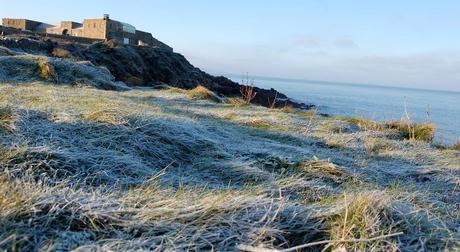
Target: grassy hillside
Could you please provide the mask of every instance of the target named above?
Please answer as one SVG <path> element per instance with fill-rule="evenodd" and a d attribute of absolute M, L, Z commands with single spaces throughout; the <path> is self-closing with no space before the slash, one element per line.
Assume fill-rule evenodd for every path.
<path fill-rule="evenodd" d="M 301 249 L 328 250 L 338 249 L 383 251 L 450 250 L 460 249 L 460 156 L 457 151 L 436 149 L 426 142 L 404 139 L 405 135 L 395 127 L 365 127 L 355 120 L 319 116 L 312 112 L 298 112 L 288 109 L 271 109 L 245 104 L 237 99 L 222 99 L 202 88 L 190 91 L 163 86 L 158 89 L 134 89 L 126 91 L 112 91 L 77 85 L 56 85 L 52 79 L 29 77 L 41 71 L 31 69 L 24 78 L 4 79 L 0 89 L 0 249 L 25 251 L 46 250 L 202 250 L 232 251 L 236 249 L 255 251 L 262 249 L 288 249 L 297 246 Z M 115 85 L 110 79 L 104 80 L 105 85 Z"/>

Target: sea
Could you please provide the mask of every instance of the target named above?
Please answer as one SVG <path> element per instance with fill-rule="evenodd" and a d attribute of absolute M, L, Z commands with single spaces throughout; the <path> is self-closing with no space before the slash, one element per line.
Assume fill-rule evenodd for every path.
<path fill-rule="evenodd" d="M 360 117 L 367 118 L 379 121 L 398 120 L 409 117 L 412 122 L 424 122 L 429 121 L 437 124 L 437 131 L 434 142 L 445 144 L 452 144 L 460 140 L 460 92 L 380 86 L 357 84 L 287 79 L 255 76 L 248 77 L 254 81 L 254 85 L 263 88 L 273 88 L 298 101 L 316 105 L 319 111 L 330 115 Z M 228 75 L 227 77 L 237 82 L 242 83 L 242 76 Z"/>

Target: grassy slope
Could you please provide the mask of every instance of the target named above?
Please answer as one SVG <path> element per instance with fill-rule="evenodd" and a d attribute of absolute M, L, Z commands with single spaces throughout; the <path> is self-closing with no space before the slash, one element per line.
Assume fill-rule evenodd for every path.
<path fill-rule="evenodd" d="M 328 243 L 314 248 L 335 248 L 414 251 L 420 249 L 435 250 L 459 248 L 460 202 L 460 156 L 453 151 L 435 149 L 423 142 L 394 140 L 390 131 L 361 130 L 344 120 L 316 116 L 311 113 L 290 113 L 253 106 L 217 103 L 199 98 L 208 97 L 176 89 L 152 90 L 135 90 L 120 92 L 52 85 L 37 82 L 14 85 L 0 84 L 0 249 L 36 250 L 41 249 L 62 250 L 77 249 L 164 249 L 233 250 L 239 244 L 269 248 L 284 248 L 315 241 L 374 237 L 399 232 L 403 235 L 368 242 Z"/>

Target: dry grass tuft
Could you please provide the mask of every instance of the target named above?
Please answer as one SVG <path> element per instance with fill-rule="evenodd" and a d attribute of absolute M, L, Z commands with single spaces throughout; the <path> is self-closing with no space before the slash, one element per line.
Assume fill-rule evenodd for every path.
<path fill-rule="evenodd" d="M 119 115 L 121 114 L 114 110 L 103 110 L 101 111 L 91 112 L 85 115 L 84 118 L 85 120 L 94 122 L 99 123 L 114 125 L 124 125 L 128 123 L 128 121 L 121 116 Z"/>
<path fill-rule="evenodd" d="M 366 131 L 363 137 L 363 145 L 365 154 L 369 156 L 379 155 L 382 152 L 391 151 L 392 147 L 388 141 L 379 137 L 375 137 L 369 136 Z"/>
<path fill-rule="evenodd" d="M 245 106 L 249 105 L 241 98 L 235 97 L 228 97 L 230 98 L 225 98 L 225 103 L 230 104 L 236 106 Z"/>
<path fill-rule="evenodd" d="M 14 125 L 16 118 L 13 111 L 11 107 L 0 107 L 0 132 L 2 132 L 2 131 L 11 133 L 12 132 L 15 130 L 15 125 Z"/>
<path fill-rule="evenodd" d="M 20 215 L 24 211 L 30 209 L 31 202 L 33 201 L 34 193 L 30 192 L 24 192 L 22 184 L 11 182 L 4 178 L 0 177 L 0 218 L 4 219 L 13 217 L 10 215 Z"/>
<path fill-rule="evenodd" d="M 298 169 L 302 175 L 311 178 L 318 178 L 327 180 L 336 183 L 341 183 L 351 178 L 351 176 L 345 171 L 339 168 L 334 164 L 328 161 L 315 158 L 314 159 L 301 162 L 297 165 Z"/>
<path fill-rule="evenodd" d="M 201 85 L 199 85 L 193 89 L 187 91 L 187 94 L 193 99 L 206 100 L 210 100 L 216 102 L 220 102 L 222 101 L 220 97 L 205 87 Z"/>
<path fill-rule="evenodd" d="M 296 114 L 301 116 L 308 117 L 313 117 L 317 115 L 317 111 L 315 110 L 308 110 L 304 111 L 300 111 L 296 112 Z"/>
<path fill-rule="evenodd" d="M 45 58 L 41 57 L 37 59 L 37 64 L 38 68 L 39 76 L 44 79 L 53 81 L 54 83 L 58 83 L 58 77 L 57 73 L 54 68 L 49 62 L 47 58 Z"/>
<path fill-rule="evenodd" d="M 340 118 L 340 120 L 354 124 L 364 130 L 382 130 L 382 125 L 372 120 L 358 117 L 350 117 L 348 118 Z"/>
<path fill-rule="evenodd" d="M 271 124 L 263 120 L 259 119 L 255 119 L 248 121 L 246 124 L 253 127 L 264 128 L 268 128 L 272 125 Z"/>
<path fill-rule="evenodd" d="M 1 145 L 0 146 L 0 167 L 4 168 L 7 167 L 10 162 L 16 158 L 20 156 L 25 152 L 25 148 L 23 147 L 8 147 Z"/>

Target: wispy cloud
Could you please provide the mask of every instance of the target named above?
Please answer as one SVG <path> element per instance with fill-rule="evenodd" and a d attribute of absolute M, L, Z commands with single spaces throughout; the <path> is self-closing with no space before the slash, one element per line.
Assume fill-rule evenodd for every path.
<path fill-rule="evenodd" d="M 345 48 L 350 48 L 357 47 L 357 45 L 354 40 L 353 40 L 349 38 L 337 38 L 333 43 L 333 45 L 338 47 Z"/>
<path fill-rule="evenodd" d="M 294 39 L 294 44 L 295 46 L 306 47 L 314 47 L 321 46 L 322 44 L 320 39 L 314 36 L 310 35 L 302 35 L 304 36 L 300 36 Z"/>

